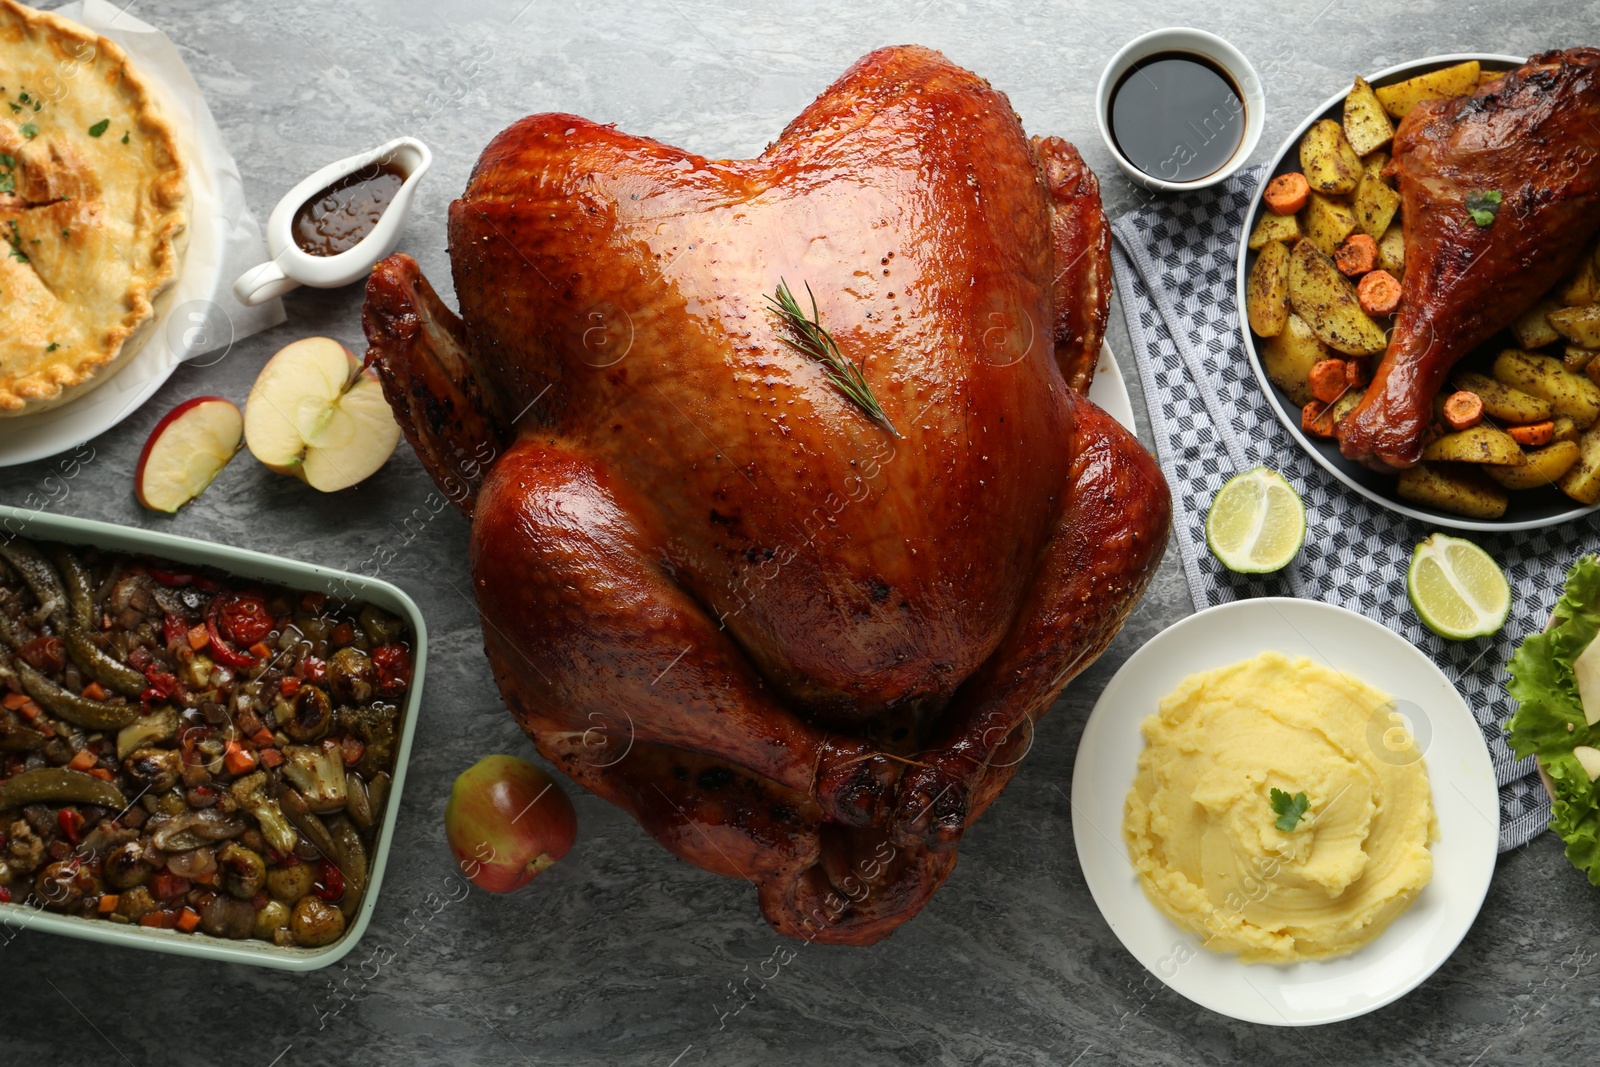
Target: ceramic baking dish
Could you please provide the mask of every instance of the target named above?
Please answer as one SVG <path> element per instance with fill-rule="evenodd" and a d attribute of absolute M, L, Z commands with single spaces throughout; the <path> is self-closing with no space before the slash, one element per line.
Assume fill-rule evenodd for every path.
<path fill-rule="evenodd" d="M 338 942 L 319 948 L 281 947 L 255 939 L 235 941 L 206 935 L 115 924 L 107 921 L 55 914 L 20 903 L 0 904 L 0 924 L 110 944 L 200 958 L 297 971 L 309 971 L 328 966 L 348 954 L 362 938 L 380 895 L 393 831 L 401 801 L 424 680 L 427 639 L 423 617 L 412 599 L 389 582 L 280 557 L 168 534 L 0 505 L 0 537 L 62 542 L 216 568 L 228 574 L 372 604 L 406 621 L 413 637 L 413 680 L 403 708 L 393 776 L 372 858 L 369 887 L 358 916 Z"/>

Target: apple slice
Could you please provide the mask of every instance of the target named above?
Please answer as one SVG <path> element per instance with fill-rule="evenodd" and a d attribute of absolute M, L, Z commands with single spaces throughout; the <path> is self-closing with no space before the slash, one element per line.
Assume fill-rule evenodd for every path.
<path fill-rule="evenodd" d="M 138 502 L 152 510 L 173 513 L 204 491 L 241 448 L 244 421 L 237 406 L 227 399 L 211 396 L 191 399 L 180 404 L 159 421 L 144 444 L 135 470 L 135 485 Z"/>
<path fill-rule="evenodd" d="M 249 394 L 244 411 L 244 432 L 247 445 L 259 461 L 276 472 L 296 476 L 318 490 L 329 493 L 355 485 L 379 469 L 396 449 L 401 433 L 373 372 L 363 371 L 359 360 L 339 342 L 321 336 L 296 341 L 275 354 L 263 368 Z"/>

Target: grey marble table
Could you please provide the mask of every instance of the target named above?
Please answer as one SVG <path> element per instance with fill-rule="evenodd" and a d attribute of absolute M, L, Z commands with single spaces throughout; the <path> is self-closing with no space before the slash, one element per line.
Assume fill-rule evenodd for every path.
<path fill-rule="evenodd" d="M 1551 834 L 1501 859 L 1482 915 L 1460 948 L 1433 978 L 1400 1002 L 1356 1021 L 1303 1031 L 1236 1023 L 1189 1004 L 1141 969 L 1099 917 L 1076 860 L 1066 790 L 1082 724 L 1103 684 L 1138 645 L 1192 609 L 1173 554 L 1123 633 L 1044 718 L 1026 768 L 963 843 L 960 866 L 923 914 L 886 942 L 866 950 L 806 946 L 736 1015 L 730 991 L 780 946 L 757 915 L 751 889 L 673 861 L 626 816 L 590 795 L 575 795 L 583 833 L 574 854 L 517 896 L 463 895 L 441 833 L 443 807 L 452 778 L 486 751 L 535 754 L 498 702 L 466 591 L 466 524 L 451 512 L 417 523 L 431 486 L 406 446 L 369 482 L 330 499 L 241 458 L 196 506 L 169 520 L 140 509 L 131 490 L 137 449 L 160 414 L 182 398 L 214 392 L 242 399 L 262 361 L 289 339 L 323 333 L 360 345 L 358 289 L 289 295 L 287 324 L 238 344 L 216 365 L 180 370 L 146 408 L 94 442 L 96 456 L 53 508 L 351 568 L 384 547 L 396 555 L 384 572 L 420 602 L 435 636 L 423 712 L 385 886 L 365 943 L 344 965 L 304 977 L 114 949 L 24 931 L 0 950 L 0 1064 L 650 1064 L 1072 1064 L 1577 1063 L 1597 1054 L 1599 894 L 1568 866 Z M 1071 138 L 1100 175 L 1112 214 L 1139 205 L 1096 135 L 1091 101 L 1100 68 L 1123 41 L 1165 23 L 1201 26 L 1234 40 L 1263 71 L 1270 111 L 1258 159 L 1351 75 L 1422 55 L 1467 50 L 1525 51 L 1594 41 L 1600 4 L 1346 0 L 1088 4 L 1085 0 L 927 0 L 891 6 L 835 0 L 769 6 L 682 0 L 565 4 L 542 0 L 134 3 L 133 13 L 164 28 L 178 42 L 241 165 L 251 205 L 262 219 L 287 187 L 316 166 L 406 131 L 426 139 L 437 156 L 404 244 L 436 282 L 447 280 L 444 215 L 484 143 L 510 121 L 535 110 L 567 110 L 712 155 L 752 155 L 855 58 L 878 45 L 915 41 L 939 48 L 1007 93 L 1030 131 Z M 52 474 L 50 461 L 0 471 L 0 501 L 19 503 Z M 1132 377 L 1120 312 L 1110 337 Z"/>

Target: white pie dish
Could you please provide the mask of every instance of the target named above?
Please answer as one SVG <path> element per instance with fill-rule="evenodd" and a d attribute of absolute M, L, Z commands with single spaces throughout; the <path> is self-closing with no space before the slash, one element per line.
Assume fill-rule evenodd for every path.
<path fill-rule="evenodd" d="M 1072 805 L 1074 839 L 1084 877 L 1106 921 L 1135 958 L 1175 992 L 1222 1015 L 1263 1025 L 1300 1026 L 1335 1022 L 1370 1012 L 1404 995 L 1429 977 L 1459 945 L 1481 908 L 1496 863 L 1499 827 L 1498 789 L 1480 728 L 1461 696 L 1433 662 L 1396 633 L 1363 616 L 1322 602 L 1285 598 L 1263 598 L 1225 604 L 1193 615 L 1165 630 L 1129 657 L 1102 693 L 1082 734 L 1073 774 Z M 1144 743 L 1140 727 L 1162 699 L 1190 674 L 1251 658 L 1266 649 L 1302 655 L 1389 692 L 1407 716 L 1426 760 L 1439 827 L 1432 880 L 1407 911 L 1373 941 L 1346 956 L 1286 965 L 1246 964 L 1204 948 L 1200 936 L 1173 923 L 1149 900 L 1139 883 L 1122 834 L 1124 805 Z"/>

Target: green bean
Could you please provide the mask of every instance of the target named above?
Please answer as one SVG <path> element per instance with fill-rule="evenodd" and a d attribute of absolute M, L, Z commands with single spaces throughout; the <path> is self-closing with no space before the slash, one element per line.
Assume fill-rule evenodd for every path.
<path fill-rule="evenodd" d="M 140 714 L 140 706 L 136 704 L 117 704 L 94 700 L 71 693 L 21 661 L 15 665 L 24 690 L 49 711 L 63 719 L 91 729 L 100 730 L 118 730 L 134 722 Z"/>
<path fill-rule="evenodd" d="M 50 549 L 50 555 L 63 581 L 70 610 L 71 624 L 81 629 L 92 630 L 94 622 L 93 583 L 89 569 L 77 556 L 64 546 L 56 545 Z"/>
<path fill-rule="evenodd" d="M 103 685 L 129 697 L 139 697 L 149 685 L 148 681 L 143 674 L 119 662 L 103 650 L 90 639 L 86 631 L 75 627 L 69 627 L 63 637 L 64 646 L 71 657 L 88 674 Z"/>
<path fill-rule="evenodd" d="M 55 624 L 58 631 L 65 628 L 67 597 L 60 577 L 50 563 L 33 543 L 20 538 L 0 539 L 0 557 L 19 573 L 49 617 Z"/>
<path fill-rule="evenodd" d="M 0 716 L 0 752 L 8 752 L 27 751 L 43 743 L 47 738 L 45 734 L 24 725 L 13 715 Z"/>
<path fill-rule="evenodd" d="M 114 810 L 124 809 L 128 803 L 116 786 L 92 775 L 63 767 L 46 767 L 23 771 L 0 783 L 0 810 L 36 803 L 71 803 L 94 804 Z"/>
<path fill-rule="evenodd" d="M 348 921 L 353 921 L 359 912 L 368 883 L 368 860 L 365 846 L 360 835 L 350 820 L 341 814 L 326 820 L 326 825 L 332 835 L 336 850 L 335 856 L 345 884 L 345 891 L 339 906 Z"/>

